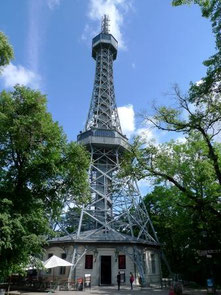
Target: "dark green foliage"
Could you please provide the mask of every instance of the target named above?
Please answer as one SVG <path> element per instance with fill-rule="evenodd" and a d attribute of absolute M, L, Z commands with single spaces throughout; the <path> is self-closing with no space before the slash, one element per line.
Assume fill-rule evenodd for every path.
<path fill-rule="evenodd" d="M 211 3 L 211 0 L 173 0 L 172 3 L 172 5 L 177 6 L 185 4 L 192 4 L 190 3 L 198 4 L 205 9 L 209 7 Z"/>
<path fill-rule="evenodd" d="M 1 31 L 0 34 L 0 69 L 1 71 L 1 67 L 6 65 L 9 64 L 10 60 L 14 57 L 13 50 L 11 46 L 8 42 L 7 38 Z"/>
<path fill-rule="evenodd" d="M 221 226 L 220 221 L 205 208 L 201 212 L 201 216 L 199 215 L 199 211 L 186 205 L 187 200 L 183 194 L 183 196 L 173 187 L 156 186 L 153 192 L 145 197 L 145 202 L 159 237 L 162 242 L 162 246 L 173 272 L 181 274 L 183 279 L 197 282 L 204 285 L 207 277 L 214 276 L 218 284 L 220 279 L 219 274 L 221 270 L 220 265 L 221 253 L 212 254 L 212 258 L 208 259 L 204 253 L 205 250 L 214 249 L 219 249 L 220 237 L 220 232 L 219 227 Z M 165 266 L 163 266 L 164 276 L 166 272 Z M 204 218 L 200 218 L 203 214 Z"/>
<path fill-rule="evenodd" d="M 59 222 L 61 229 L 59 232 L 60 235 L 66 235 L 77 231 L 79 224 L 79 219 L 81 212 L 82 207 L 77 206 L 73 208 L 69 208 L 69 210 L 65 213 L 67 214 L 62 215 L 60 220 Z M 84 216 L 83 220 L 82 221 L 82 231 L 90 230 L 90 229 L 94 228 L 94 224 L 89 216 Z"/>
<path fill-rule="evenodd" d="M 30 255 L 40 254 L 47 235 L 51 234 L 50 225 L 60 214 L 62 209 L 67 202 L 84 202 L 88 196 L 87 181 L 87 170 L 89 163 L 87 152 L 80 146 L 74 143 L 67 143 L 67 139 L 58 123 L 53 121 L 51 116 L 46 109 L 46 97 L 39 92 L 20 86 L 16 86 L 14 91 L 10 92 L 3 91 L 0 95 L 0 230 L 0 279 L 12 273 L 20 271 L 28 262 Z"/>
<path fill-rule="evenodd" d="M 180 89 L 175 84 L 173 98 L 175 97 L 177 104 L 176 108 L 156 107 L 154 116 L 144 116 L 144 121 L 149 122 L 159 130 L 178 133 L 185 137 L 184 143 L 172 142 L 157 145 L 149 143 L 144 145 L 136 138 L 130 150 L 126 155 L 122 173 L 140 179 L 146 179 L 152 182 L 154 188 L 152 193 L 146 196 L 145 201 L 155 228 L 173 271 L 183 274 L 184 278 L 190 280 L 195 280 L 203 285 L 207 277 L 215 277 L 216 283 L 220 283 L 220 270 L 221 253 L 212 253 L 212 258 L 207 258 L 204 250 L 217 250 L 217 252 L 221 249 L 221 205 L 220 201 L 221 189 L 221 145 L 217 143 L 221 132 L 221 97 L 220 93 L 221 67 L 221 0 L 173 0 L 173 6 L 195 3 L 201 7 L 203 16 L 210 18 L 216 40 L 217 53 L 203 63 L 207 66 L 207 74 L 199 84 L 192 84 L 188 95 L 182 95 Z M 204 251 L 204 257 L 200 254 Z"/>
<path fill-rule="evenodd" d="M 66 235 L 67 233 L 71 233 L 75 232 L 78 228 L 79 221 L 79 217 L 81 213 L 81 209 L 77 207 L 73 207 L 75 208 L 70 208 L 62 217 L 61 215 L 61 219 L 59 223 L 61 224 L 61 229 L 60 234 L 62 235 Z"/>
<path fill-rule="evenodd" d="M 177 104 L 177 108 L 155 107 L 155 116 L 145 116 L 144 121 L 150 122 L 159 130 L 178 133 L 185 137 L 184 143 L 172 142 L 157 145 L 149 143 L 144 147 L 137 138 L 126 155 L 122 174 L 143 179 L 151 180 L 154 188 L 152 193 L 146 196 L 145 201 L 155 228 L 170 264 L 173 272 L 181 273 L 185 279 L 194 280 L 204 285 L 206 277 L 214 277 L 220 285 L 220 270 L 221 253 L 212 253 L 212 258 L 207 258 L 204 250 L 217 250 L 217 252 L 221 249 L 221 205 L 220 201 L 221 189 L 221 145 L 216 142 L 220 137 L 221 107 L 220 85 L 221 75 L 221 0 L 173 0 L 173 6 L 192 3 L 200 5 L 203 17 L 207 17 L 211 20 L 216 42 L 217 53 L 203 63 L 207 66 L 207 74 L 198 85 L 192 84 L 188 95 L 182 95 L 178 87 L 174 86 L 174 94 Z"/>
<path fill-rule="evenodd" d="M 125 155 L 125 160 L 123 168 L 126 175 L 131 175 L 143 179 L 151 180 L 154 187 L 154 191 L 145 197 L 145 202 L 155 229 L 157 231 L 159 239 L 173 272 L 182 274 L 183 278 L 187 280 L 194 280 L 202 284 L 205 282 L 206 277 L 211 275 L 211 271 L 214 271 L 217 282 L 219 278 L 218 274 L 220 270 L 219 265 L 220 254 L 214 254 L 212 259 L 214 264 L 211 270 L 205 255 L 200 257 L 200 251 L 212 249 L 216 250 L 220 249 L 221 240 L 220 195 L 220 187 L 214 170 L 213 163 L 208 157 L 208 148 L 203 139 L 198 134 L 191 134 L 184 143 L 171 142 L 159 145 L 155 145 L 149 144 L 144 147 L 137 140 L 132 147 L 130 152 Z M 221 156 L 221 146 L 216 143 L 215 147 L 217 155 Z M 164 266 L 164 275 L 167 274 Z M 206 232 L 206 239 L 204 236 Z"/>

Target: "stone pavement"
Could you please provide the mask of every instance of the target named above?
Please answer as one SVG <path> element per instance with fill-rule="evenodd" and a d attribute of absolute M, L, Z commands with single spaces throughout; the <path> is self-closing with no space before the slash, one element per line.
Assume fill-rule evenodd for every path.
<path fill-rule="evenodd" d="M 170 294 L 168 289 L 150 288 L 146 288 L 134 287 L 134 290 L 130 290 L 129 287 L 123 286 L 122 286 L 120 291 L 117 290 L 117 286 L 113 286 L 109 287 L 94 287 L 91 289 L 87 289 L 83 291 L 56 291 L 55 293 L 49 292 L 48 293 L 44 292 L 22 292 L 23 295 L 53 295 L 107 295 L 133 295 L 131 294 L 138 295 L 166 295 Z M 203 290 L 185 289 L 183 295 L 205 295 L 207 294 L 206 290 Z"/>

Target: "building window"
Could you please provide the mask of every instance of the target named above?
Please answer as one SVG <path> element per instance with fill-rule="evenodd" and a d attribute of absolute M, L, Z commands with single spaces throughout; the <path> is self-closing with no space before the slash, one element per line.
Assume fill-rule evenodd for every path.
<path fill-rule="evenodd" d="M 126 269 L 126 256 L 124 255 L 119 255 L 118 258 L 118 268 L 121 269 Z"/>
<path fill-rule="evenodd" d="M 60 267 L 60 274 L 63 275 L 64 275 L 66 271 L 66 267 Z M 66 253 L 62 253 L 61 256 L 62 259 L 66 259 Z"/>
<path fill-rule="evenodd" d="M 152 273 L 155 274 L 156 272 L 156 267 L 155 254 L 151 254 L 151 265 Z"/>
<path fill-rule="evenodd" d="M 85 255 L 85 269 L 93 269 L 93 255 Z"/>

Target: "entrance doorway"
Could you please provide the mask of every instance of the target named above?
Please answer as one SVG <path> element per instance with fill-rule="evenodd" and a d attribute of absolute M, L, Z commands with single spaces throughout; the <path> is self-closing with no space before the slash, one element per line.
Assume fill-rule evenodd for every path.
<path fill-rule="evenodd" d="M 111 256 L 101 256 L 101 284 L 104 285 L 110 285 L 111 283 Z"/>

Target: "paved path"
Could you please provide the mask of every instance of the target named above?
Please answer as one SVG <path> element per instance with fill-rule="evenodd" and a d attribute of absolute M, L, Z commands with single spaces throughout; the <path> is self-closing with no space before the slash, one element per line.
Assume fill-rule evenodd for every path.
<path fill-rule="evenodd" d="M 53 295 L 53 294 L 58 295 L 121 295 L 119 294 L 126 295 L 166 295 L 170 294 L 168 289 L 150 288 L 146 288 L 134 287 L 134 290 L 130 290 L 129 287 L 123 286 L 120 291 L 118 291 L 116 286 L 113 286 L 109 287 L 94 287 L 91 289 L 87 289 L 83 291 L 56 291 L 55 293 L 47 292 L 49 293 L 43 292 L 22 292 L 23 295 L 44 295 L 48 294 Z M 206 290 L 203 290 L 185 289 L 183 295 L 205 295 L 207 294 Z"/>
<path fill-rule="evenodd" d="M 138 295 L 140 294 L 145 295 L 168 295 L 168 290 L 155 289 L 149 288 L 151 289 L 141 289 L 140 287 L 136 287 L 132 290 L 131 291 L 129 287 L 121 287 L 120 291 L 117 290 L 117 286 L 109 287 L 94 287 L 91 289 L 86 289 L 83 291 L 57 291 L 54 293 L 50 293 L 50 295 L 101 295 L 121 295 L 119 294 L 126 295 L 133 295 L 131 294 Z M 22 292 L 23 295 L 45 295 L 48 293 L 34 292 Z"/>

